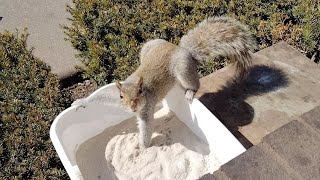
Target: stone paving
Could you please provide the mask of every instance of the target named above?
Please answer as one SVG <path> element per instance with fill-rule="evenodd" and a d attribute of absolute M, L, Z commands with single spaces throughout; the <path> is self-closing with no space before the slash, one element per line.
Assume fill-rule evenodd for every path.
<path fill-rule="evenodd" d="M 3 17 L 0 23 L 0 31 L 8 30 L 14 33 L 17 28 L 20 32 L 24 28 L 28 28 L 29 37 L 28 42 L 29 47 L 35 47 L 34 55 L 42 60 L 51 66 L 53 73 L 56 73 L 61 80 L 74 74 L 78 71 L 75 67 L 77 65 L 81 65 L 81 62 L 75 58 L 76 51 L 73 48 L 70 43 L 64 40 L 65 36 L 63 31 L 60 27 L 60 25 L 69 23 L 67 20 L 68 14 L 65 7 L 67 3 L 71 4 L 72 0 L 1 0 L 0 7 L 0 17 Z"/>
<path fill-rule="evenodd" d="M 299 179 L 308 180 L 319 179 L 320 175 L 320 106 L 319 106 L 301 116 L 264 137 L 261 143 L 254 146 L 242 154 L 222 166 L 213 174 L 208 174 L 201 178 L 202 180 L 219 179 L 237 179 L 241 180 L 272 179 Z"/>

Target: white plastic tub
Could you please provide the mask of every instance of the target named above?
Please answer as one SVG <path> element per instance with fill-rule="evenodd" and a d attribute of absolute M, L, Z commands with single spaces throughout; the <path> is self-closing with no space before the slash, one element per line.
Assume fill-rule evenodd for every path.
<path fill-rule="evenodd" d="M 116 86 L 113 83 L 100 88 L 88 97 L 85 102 L 87 108 L 82 108 L 75 105 L 65 110 L 56 117 L 50 129 L 50 137 L 57 152 L 69 176 L 73 180 L 83 179 L 81 172 L 78 167 L 76 159 L 76 152 L 78 147 L 87 140 L 99 134 L 108 127 L 116 125 L 133 116 L 133 114 L 126 112 L 120 105 L 120 100 Z M 164 108 L 168 108 L 175 113 L 179 120 L 183 121 L 198 137 L 209 145 L 210 153 L 214 153 L 221 165 L 227 162 L 245 151 L 245 149 L 241 144 L 215 116 L 198 100 L 194 99 L 192 105 L 188 104 L 184 97 L 184 91 L 176 86 L 168 95 L 162 104 Z M 96 177 L 111 179 L 115 178 L 102 169 L 90 169 L 98 174 Z"/>

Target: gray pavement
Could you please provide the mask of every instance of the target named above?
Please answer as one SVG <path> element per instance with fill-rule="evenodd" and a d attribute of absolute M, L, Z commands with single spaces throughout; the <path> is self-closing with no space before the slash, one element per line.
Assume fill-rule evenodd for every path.
<path fill-rule="evenodd" d="M 81 62 L 75 58 L 76 51 L 73 48 L 69 42 L 64 40 L 65 36 L 62 29 L 60 28 L 60 24 L 65 24 L 69 23 L 67 20 L 68 14 L 65 9 L 66 3 L 71 4 L 72 0 L 0 0 L 0 17 L 4 17 L 0 22 L 0 31 L 8 30 L 10 31 L 21 30 L 26 27 L 30 35 L 28 39 L 28 45 L 35 48 L 34 52 L 35 56 L 39 58 L 51 66 L 52 72 L 57 74 L 60 79 L 65 78 L 76 73 L 77 71 L 74 65 L 81 65 Z"/>

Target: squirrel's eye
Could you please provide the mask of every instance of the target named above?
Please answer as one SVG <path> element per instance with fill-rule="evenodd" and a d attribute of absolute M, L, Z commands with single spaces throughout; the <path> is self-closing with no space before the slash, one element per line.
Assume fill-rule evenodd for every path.
<path fill-rule="evenodd" d="M 120 97 L 122 100 L 123 96 L 122 93 L 120 93 Z"/>
<path fill-rule="evenodd" d="M 139 95 L 141 95 L 143 91 L 141 90 L 143 89 L 139 89 L 139 93 L 138 91 Z"/>

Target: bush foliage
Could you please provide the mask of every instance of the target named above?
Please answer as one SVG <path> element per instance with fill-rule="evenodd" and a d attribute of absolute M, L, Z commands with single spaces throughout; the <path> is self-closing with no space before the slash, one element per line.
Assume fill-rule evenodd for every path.
<path fill-rule="evenodd" d="M 64 26 L 65 31 L 72 44 L 79 52 L 79 58 L 85 63 L 84 72 L 84 77 L 93 79 L 100 84 L 105 84 L 111 82 L 114 78 L 119 79 L 124 79 L 134 71 L 138 64 L 140 46 L 149 39 L 162 38 L 174 43 L 178 43 L 181 36 L 203 19 L 208 16 L 228 15 L 233 17 L 248 25 L 251 30 L 256 37 L 261 48 L 267 47 L 279 41 L 284 40 L 298 49 L 314 60 L 319 62 L 320 52 L 320 6 L 318 0 L 290 0 L 286 1 L 278 0 L 270 1 L 240 0 L 205 0 L 197 1 L 175 0 L 161 0 L 157 1 L 135 0 L 122 1 L 118 0 L 73 0 L 74 6 L 68 6 L 67 10 L 71 15 L 70 21 L 73 23 L 69 26 Z M 208 69 L 222 67 L 226 63 L 219 64 L 211 62 L 201 67 L 201 72 L 208 73 Z"/>
<path fill-rule="evenodd" d="M 0 96 L 0 179 L 46 179 L 67 178 L 66 173 L 54 149 L 49 137 L 49 129 L 53 119 L 61 111 L 68 105 L 65 101 L 61 101 L 64 97 L 60 94 L 58 78 L 50 72 L 50 68 L 41 61 L 32 55 L 32 49 L 27 49 L 26 44 L 27 35 L 26 32 L 13 34 L 8 32 L 4 32 L 0 34 L 0 88 L 1 86 Z"/>

